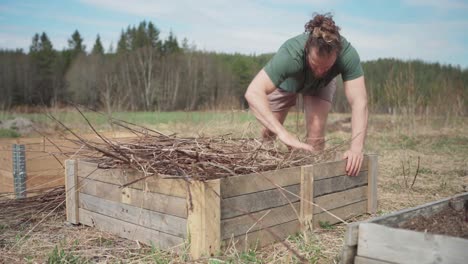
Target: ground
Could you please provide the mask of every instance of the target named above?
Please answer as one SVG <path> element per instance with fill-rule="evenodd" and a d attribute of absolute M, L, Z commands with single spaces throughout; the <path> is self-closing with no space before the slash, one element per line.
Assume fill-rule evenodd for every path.
<path fill-rule="evenodd" d="M 370 120 L 366 148 L 366 152 L 379 154 L 378 205 L 377 215 L 381 215 L 433 201 L 468 191 L 468 118 L 447 118 L 395 116 L 385 116 L 373 115 Z M 97 263 L 183 263 L 188 261 L 187 251 L 183 250 L 177 254 L 142 245 L 137 242 L 123 239 L 82 226 L 66 225 L 63 200 L 32 201 L 28 204 L 5 206 L 0 210 L 0 263 Z M 201 263 L 271 263 L 298 262 L 295 251 L 313 263 L 334 263 L 342 245 L 344 232 L 344 223 L 333 226 L 325 225 L 311 233 L 294 235 L 283 243 L 278 243 L 266 248 L 242 252 L 229 248 L 216 257 L 199 261 Z M 259 124 L 245 113 L 226 112 L 214 114 L 222 118 L 197 119 L 197 122 L 186 122 L 191 118 L 185 113 L 187 119 L 177 122 L 148 122 L 150 126 L 164 132 L 177 132 L 181 135 L 217 135 L 229 133 L 240 136 L 258 136 Z M 332 114 L 329 119 L 329 123 L 340 124 L 330 126 L 327 136 L 328 145 L 340 145 L 347 146 L 350 135 L 345 121 L 348 115 Z M 288 118 L 287 129 L 303 137 L 303 123 L 301 115 L 292 113 Z M 355 220 L 367 219 L 373 215 L 364 215 Z"/>

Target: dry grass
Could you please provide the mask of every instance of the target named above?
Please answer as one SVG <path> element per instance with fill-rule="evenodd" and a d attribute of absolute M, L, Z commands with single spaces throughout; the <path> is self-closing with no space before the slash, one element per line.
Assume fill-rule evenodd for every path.
<path fill-rule="evenodd" d="M 379 201 L 378 214 L 383 214 L 450 196 L 468 190 L 468 137 L 465 132 L 468 128 L 467 118 L 451 121 L 450 126 L 442 120 L 422 118 L 417 120 L 416 125 L 407 123 L 398 117 L 380 116 L 373 116 L 370 122 L 367 143 L 368 152 L 379 153 L 379 174 L 378 189 Z M 70 226 L 66 224 L 63 206 L 59 206 L 55 211 L 34 212 L 22 216 L 31 220 L 20 225 L 0 219 L 0 262 L 13 263 L 42 263 L 54 259 L 66 260 L 70 263 L 120 263 L 183 263 L 187 261 L 187 250 L 183 248 L 178 252 L 163 252 L 151 247 L 145 246 L 133 241 L 123 239 L 82 226 Z M 344 231 L 343 224 L 330 227 L 326 226 L 311 233 L 291 236 L 285 243 L 313 263 L 334 263 L 341 248 Z M 262 249 L 258 249 L 247 252 L 238 252 L 232 246 L 215 258 L 199 260 L 200 263 L 272 263 L 299 262 L 284 244 L 279 243 Z M 155 127 L 164 133 L 175 131 L 185 131 L 181 136 L 190 137 L 203 135 L 208 136 L 230 133 L 242 137 L 252 137 L 257 135 L 260 127 L 255 123 L 232 123 L 227 120 L 194 125 L 183 123 L 159 126 Z M 329 144 L 341 144 L 349 138 L 349 134 L 341 131 L 330 131 L 328 135 Z M 298 124 L 292 115 L 287 124 L 289 130 L 294 131 L 303 127 L 302 116 Z M 330 121 L 341 120 L 345 115 L 331 115 Z M 0 214 L 14 216 L 2 208 Z M 369 215 L 358 218 L 364 220 Z"/>

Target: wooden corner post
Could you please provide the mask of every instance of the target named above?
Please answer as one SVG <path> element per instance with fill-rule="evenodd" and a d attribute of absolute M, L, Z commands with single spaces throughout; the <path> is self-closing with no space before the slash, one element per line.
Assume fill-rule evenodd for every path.
<path fill-rule="evenodd" d="M 190 246 L 190 252 L 193 259 L 198 259 L 203 256 L 213 256 L 220 251 L 221 241 L 221 216 L 220 179 L 203 182 L 199 181 L 192 181 L 190 184 L 190 193 L 187 197 L 188 205 L 188 219 L 187 223 Z"/>
<path fill-rule="evenodd" d="M 77 164 L 77 160 L 65 160 L 65 181 L 66 203 L 66 213 L 67 221 L 73 224 L 79 224 L 79 214 L 78 187 Z"/>
<path fill-rule="evenodd" d="M 303 231 L 312 230 L 313 228 L 313 220 L 314 204 L 313 206 L 314 198 L 314 193 L 313 195 L 314 187 L 314 165 L 310 166 L 305 166 L 301 167 L 301 179 L 300 198 L 301 196 L 300 205 L 300 218 L 301 228 Z"/>
<path fill-rule="evenodd" d="M 368 201 L 367 212 L 371 214 L 373 214 L 377 212 L 378 203 L 377 188 L 378 165 L 378 156 L 376 155 L 369 155 L 368 158 Z"/>

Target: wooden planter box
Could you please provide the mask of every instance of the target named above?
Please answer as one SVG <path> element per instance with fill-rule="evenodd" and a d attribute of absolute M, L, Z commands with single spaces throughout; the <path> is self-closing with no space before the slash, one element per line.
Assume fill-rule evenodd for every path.
<path fill-rule="evenodd" d="M 464 193 L 459 195 L 413 208 L 407 209 L 390 214 L 365 221 L 348 224 L 345 236 L 343 249 L 341 257 L 341 263 L 346 264 L 350 263 L 365 264 L 416 263 L 422 264 L 437 263 L 467 263 L 468 257 L 468 239 L 461 238 L 402 229 L 400 227 L 415 217 L 422 216 L 428 217 L 450 207 L 459 210 L 465 210 L 466 215 L 468 215 L 468 193 Z"/>
<path fill-rule="evenodd" d="M 74 224 L 81 223 L 129 239 L 138 240 L 147 244 L 153 244 L 163 249 L 175 248 L 189 241 L 191 254 L 194 259 L 204 256 L 213 255 L 232 243 L 241 249 L 256 245 L 263 246 L 285 238 L 302 230 L 319 226 L 320 222 L 336 223 L 340 221 L 312 205 L 309 200 L 345 220 L 367 212 L 375 213 L 377 205 L 376 183 L 377 169 L 377 156 L 366 156 L 361 173 L 356 177 L 345 176 L 345 161 L 331 162 L 253 174 L 235 176 L 203 182 L 197 181 L 186 182 L 182 180 L 148 178 L 125 188 L 120 188 L 124 184 L 142 177 L 143 173 L 118 169 L 98 169 L 96 164 L 80 160 L 66 160 L 67 220 Z"/>

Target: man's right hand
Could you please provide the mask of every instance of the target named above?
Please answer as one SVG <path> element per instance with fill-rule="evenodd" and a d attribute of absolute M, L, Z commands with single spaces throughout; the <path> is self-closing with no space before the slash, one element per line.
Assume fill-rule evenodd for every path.
<path fill-rule="evenodd" d="M 278 139 L 282 142 L 288 146 L 293 148 L 294 149 L 300 149 L 308 151 L 313 152 L 314 150 L 313 146 L 299 141 L 298 139 L 289 133 L 288 132 L 285 132 L 278 134 Z"/>

